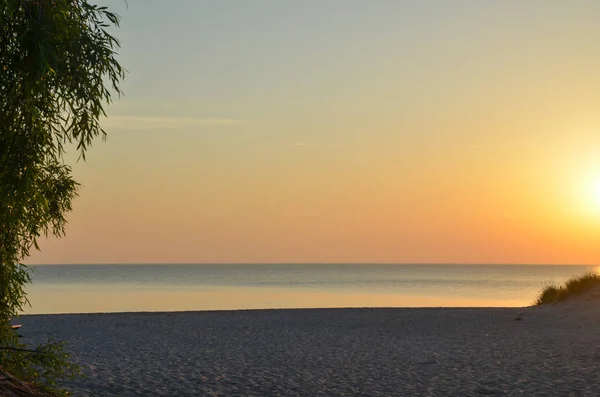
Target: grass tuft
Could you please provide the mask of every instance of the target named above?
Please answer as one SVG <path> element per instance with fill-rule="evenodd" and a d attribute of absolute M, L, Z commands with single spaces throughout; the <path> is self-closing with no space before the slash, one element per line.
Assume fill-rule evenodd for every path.
<path fill-rule="evenodd" d="M 566 300 L 571 297 L 581 295 L 588 291 L 595 286 L 600 286 L 600 274 L 591 272 L 581 276 L 572 278 L 566 282 L 564 286 L 550 285 L 544 288 L 535 303 L 536 305 L 551 304 Z"/>

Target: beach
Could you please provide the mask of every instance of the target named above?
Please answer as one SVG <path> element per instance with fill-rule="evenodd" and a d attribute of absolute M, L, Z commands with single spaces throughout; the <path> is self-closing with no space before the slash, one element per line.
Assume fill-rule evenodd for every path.
<path fill-rule="evenodd" d="M 456 396 L 597 396 L 600 389 L 600 312 L 596 303 L 585 302 L 574 306 L 518 308 L 434 308 L 253 310 L 231 311 L 40 315 L 21 316 L 22 334 L 25 342 L 40 342 L 49 337 L 67 341 L 67 349 L 82 367 L 85 377 L 67 384 L 79 396 Z"/>

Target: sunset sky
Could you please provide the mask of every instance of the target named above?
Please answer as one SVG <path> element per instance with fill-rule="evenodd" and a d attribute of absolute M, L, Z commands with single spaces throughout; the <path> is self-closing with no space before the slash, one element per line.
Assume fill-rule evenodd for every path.
<path fill-rule="evenodd" d="M 103 124 L 109 135 L 106 142 L 97 139 L 85 162 L 75 163 L 76 155 L 68 156 L 83 187 L 70 215 L 66 238 L 45 240 L 27 263 L 197 263 L 214 262 L 491 263 L 600 264 L 600 2 L 595 0 L 483 1 L 286 0 L 184 1 L 115 0 L 102 2 L 122 16 L 122 26 L 114 32 L 122 41 L 120 60 L 129 73 L 123 87 L 126 95 L 110 107 Z"/>

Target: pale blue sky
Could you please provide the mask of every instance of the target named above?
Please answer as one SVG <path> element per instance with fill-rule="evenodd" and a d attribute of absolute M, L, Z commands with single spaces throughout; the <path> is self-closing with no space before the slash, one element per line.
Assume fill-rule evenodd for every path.
<path fill-rule="evenodd" d="M 126 95 L 108 110 L 108 142 L 94 145 L 87 164 L 77 164 L 76 175 L 86 186 L 75 206 L 65 240 L 47 242 L 43 252 L 32 257 L 33 262 L 239 262 L 283 261 L 372 262 L 592 262 L 600 259 L 596 237 L 600 236 L 600 219 L 591 222 L 593 181 L 600 180 L 600 49 L 600 3 L 596 1 L 380 1 L 376 0 L 284 1 L 184 1 L 117 0 L 102 2 L 122 16 L 122 27 L 114 31 L 123 44 L 119 59 L 130 72 L 123 87 Z"/>

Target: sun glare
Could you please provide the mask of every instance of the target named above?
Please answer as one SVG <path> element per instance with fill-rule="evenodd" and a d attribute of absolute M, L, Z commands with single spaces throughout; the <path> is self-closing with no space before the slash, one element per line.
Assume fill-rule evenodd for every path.
<path fill-rule="evenodd" d="M 591 189 L 591 196 L 592 204 L 593 204 L 595 208 L 599 208 L 600 210 L 600 179 L 596 181 L 595 182 Z"/>
<path fill-rule="evenodd" d="M 583 182 L 577 193 L 580 209 L 582 213 L 587 214 L 587 216 L 594 215 L 600 216 L 600 172 L 596 175 L 589 175 L 581 182 Z"/>
<path fill-rule="evenodd" d="M 588 164 L 580 164 L 579 169 L 585 171 L 568 175 L 565 172 L 563 183 L 565 183 L 563 192 L 558 194 L 567 200 L 565 203 L 572 219 L 578 219 L 584 223 L 591 223 L 598 225 L 600 218 L 600 165 L 587 163 Z"/>

